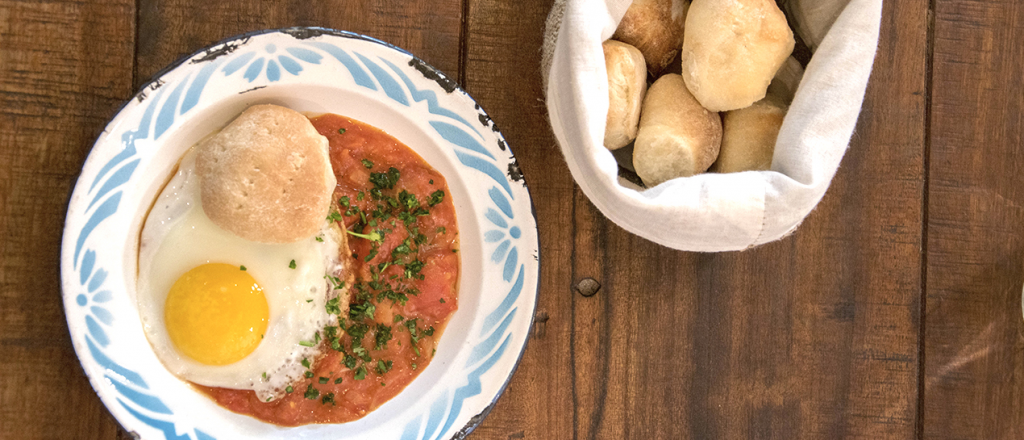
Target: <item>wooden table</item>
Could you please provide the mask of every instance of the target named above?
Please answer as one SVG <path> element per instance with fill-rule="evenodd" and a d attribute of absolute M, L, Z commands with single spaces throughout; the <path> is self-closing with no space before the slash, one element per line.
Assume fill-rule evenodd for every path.
<path fill-rule="evenodd" d="M 0 317 L 0 438 L 130 439 L 108 413 L 87 382 L 71 346 L 62 307 L 57 261 L 68 192 L 95 138 L 124 101 L 161 67 L 214 41 L 249 30 L 314 24 L 363 33 L 408 49 L 458 80 L 500 124 L 530 185 L 539 220 L 543 261 L 536 325 L 518 372 L 492 413 L 471 437 L 481 439 L 653 438 L 658 439 L 1024 439 L 1024 323 L 1020 303 L 1024 264 L 1024 5 L 1016 1 L 887 1 L 875 69 L 852 145 L 826 197 L 792 237 L 749 251 L 719 254 L 684 253 L 663 248 L 629 234 L 604 218 L 574 184 L 548 126 L 539 69 L 541 39 L 550 0 L 466 0 L 338 1 L 106 0 L 48 1 L 0 0 Z M 573 286 L 588 277 L 602 285 L 596 296 L 584 297 Z"/>

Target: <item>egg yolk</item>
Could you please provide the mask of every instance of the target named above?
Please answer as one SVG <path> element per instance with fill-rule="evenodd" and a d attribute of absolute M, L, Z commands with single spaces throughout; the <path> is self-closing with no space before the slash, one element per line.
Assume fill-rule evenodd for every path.
<path fill-rule="evenodd" d="M 164 308 L 166 329 L 173 343 L 182 353 L 201 363 L 211 365 L 226 365 L 240 360 L 256 349 L 262 339 L 268 323 L 269 307 L 263 291 L 250 274 L 236 266 L 219 263 L 203 264 L 192 269 L 180 277 L 173 285 L 167 297 Z"/>

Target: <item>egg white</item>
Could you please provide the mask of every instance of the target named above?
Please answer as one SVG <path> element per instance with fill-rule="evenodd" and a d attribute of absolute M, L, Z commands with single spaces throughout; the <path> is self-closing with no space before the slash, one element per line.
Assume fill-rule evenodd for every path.
<path fill-rule="evenodd" d="M 261 401 L 280 397 L 288 385 L 300 380 L 307 368 L 301 364 L 304 358 L 312 362 L 319 355 L 317 344 L 311 347 L 299 344 L 314 341 L 314 335 L 326 325 L 336 325 L 337 317 L 326 312 L 325 303 L 336 294 L 325 279 L 325 274 L 337 275 L 342 267 L 338 257 L 341 230 L 326 220 L 318 242 L 315 235 L 295 243 L 269 244 L 248 241 L 218 227 L 204 214 L 200 200 L 199 177 L 194 173 L 195 153 L 194 147 L 182 160 L 179 169 L 159 196 L 147 219 L 141 234 L 139 259 L 138 306 L 145 333 L 156 354 L 170 372 L 182 379 L 202 385 L 238 389 L 255 390 Z M 164 304 L 171 287 L 179 277 L 191 269 L 206 263 L 223 263 L 245 267 L 263 290 L 269 306 L 269 320 L 263 339 L 251 354 L 232 364 L 218 366 L 199 363 L 180 352 L 171 341 L 164 322 Z M 296 265 L 294 269 L 288 267 L 293 259 Z"/>

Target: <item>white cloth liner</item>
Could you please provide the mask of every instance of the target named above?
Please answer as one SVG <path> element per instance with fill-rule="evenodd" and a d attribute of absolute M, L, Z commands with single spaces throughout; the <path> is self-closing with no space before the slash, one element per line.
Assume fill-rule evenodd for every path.
<path fill-rule="evenodd" d="M 610 37 L 632 0 L 566 0 L 563 5 L 556 5 L 548 24 L 558 27 L 547 35 L 545 60 L 546 92 L 551 124 L 573 177 L 590 200 L 611 220 L 634 234 L 674 249 L 707 252 L 740 250 L 777 240 L 793 232 L 823 197 L 847 148 L 858 118 L 877 47 L 883 0 L 851 0 L 812 57 L 779 134 L 771 171 L 699 175 L 669 181 L 641 192 L 623 185 L 618 176 L 618 166 L 610 151 L 602 147 L 608 103 L 607 80 L 601 43 Z"/>

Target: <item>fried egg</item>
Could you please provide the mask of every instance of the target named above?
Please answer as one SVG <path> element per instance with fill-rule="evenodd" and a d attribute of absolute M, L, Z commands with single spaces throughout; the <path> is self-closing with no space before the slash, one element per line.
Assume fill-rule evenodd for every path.
<path fill-rule="evenodd" d="M 292 243 L 272 244 L 249 241 L 220 228 L 206 216 L 200 200 L 199 176 L 195 172 L 196 151 L 195 147 L 183 157 L 178 170 L 159 196 L 146 221 L 141 234 L 137 302 L 145 333 L 156 354 L 169 371 L 180 378 L 201 385 L 255 391 L 261 400 L 272 400 L 281 396 L 290 385 L 299 380 L 319 354 L 319 331 L 327 325 L 337 325 L 337 316 L 327 312 L 326 303 L 338 294 L 330 276 L 339 276 L 343 267 L 338 253 L 344 238 L 338 226 L 326 219 L 320 233 Z"/>

